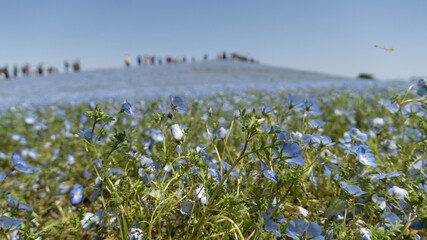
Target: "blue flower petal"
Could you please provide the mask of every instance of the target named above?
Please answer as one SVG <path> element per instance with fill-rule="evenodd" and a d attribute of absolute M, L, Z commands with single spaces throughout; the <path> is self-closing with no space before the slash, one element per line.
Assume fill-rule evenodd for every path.
<path fill-rule="evenodd" d="M 296 157 L 286 160 L 286 163 L 290 165 L 295 165 L 304 166 L 304 161 L 302 157 L 300 156 L 298 157 Z"/>
<path fill-rule="evenodd" d="M 0 220 L 0 228 L 4 230 L 13 230 L 20 227 L 23 221 L 15 218 L 5 217 L 1 217 Z"/>
<path fill-rule="evenodd" d="M 264 171 L 264 176 L 268 179 L 272 180 L 273 182 L 277 183 L 276 176 L 276 174 L 272 171 L 267 169 L 265 170 Z"/>

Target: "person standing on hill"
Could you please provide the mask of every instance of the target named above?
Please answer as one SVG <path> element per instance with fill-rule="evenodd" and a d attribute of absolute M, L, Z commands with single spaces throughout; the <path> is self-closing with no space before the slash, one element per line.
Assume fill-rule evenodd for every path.
<path fill-rule="evenodd" d="M 141 55 L 138 55 L 137 60 L 138 66 L 141 66 L 142 60 L 142 59 Z"/>
<path fill-rule="evenodd" d="M 131 61 L 131 59 L 129 55 L 126 55 L 125 58 L 125 63 L 126 67 L 130 67 Z"/>
<path fill-rule="evenodd" d="M 18 76 L 18 69 L 17 65 L 14 65 L 13 71 L 13 75 L 16 79 Z"/>
<path fill-rule="evenodd" d="M 64 61 L 64 68 L 65 72 L 68 72 L 69 65 L 68 61 Z"/>

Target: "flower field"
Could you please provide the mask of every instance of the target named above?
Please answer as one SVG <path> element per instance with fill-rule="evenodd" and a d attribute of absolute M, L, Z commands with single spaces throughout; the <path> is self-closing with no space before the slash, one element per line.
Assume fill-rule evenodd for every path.
<path fill-rule="evenodd" d="M 427 80 L 420 80 L 416 83 L 391 87 L 386 84 L 373 88 L 363 82 L 357 87 L 304 88 L 285 91 L 264 90 L 243 92 L 234 94 L 214 94 L 196 100 L 173 95 L 167 99 L 136 101 L 132 100 L 50 104 L 37 106 L 10 107 L 0 113 L 0 162 L 1 198 L 0 239 L 317 239 L 426 239 L 427 211 Z"/>

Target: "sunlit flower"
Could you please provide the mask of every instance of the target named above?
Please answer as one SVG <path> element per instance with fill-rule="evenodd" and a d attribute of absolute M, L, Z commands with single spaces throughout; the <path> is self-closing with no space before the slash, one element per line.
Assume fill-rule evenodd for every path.
<path fill-rule="evenodd" d="M 125 114 L 130 116 L 134 116 L 134 113 L 132 109 L 132 106 L 126 99 L 122 106 L 122 109 Z"/>
<path fill-rule="evenodd" d="M 325 239 L 322 235 L 321 237 L 322 231 L 321 227 L 317 224 L 313 222 L 308 223 L 301 219 L 296 219 L 291 221 L 286 229 L 286 235 L 291 238 L 295 240 L 303 239 L 302 238 L 305 233 L 305 235 L 306 239 L 321 240 Z"/>
<path fill-rule="evenodd" d="M 182 97 L 176 96 L 171 96 L 170 99 L 171 105 L 176 108 L 177 112 L 183 114 L 183 113 L 187 113 L 187 105 L 184 101 Z"/>
<path fill-rule="evenodd" d="M 276 176 L 276 174 L 272 171 L 268 169 L 267 170 L 267 165 L 262 161 L 260 161 L 261 165 L 261 169 L 263 172 L 264 176 L 268 179 L 272 180 L 273 182 L 277 183 Z"/>
<path fill-rule="evenodd" d="M 28 167 L 27 163 L 23 160 L 21 155 L 20 152 L 16 151 L 14 152 L 13 153 L 11 159 L 11 163 L 14 169 L 20 172 L 27 173 L 33 173 L 33 170 Z"/>
<path fill-rule="evenodd" d="M 83 187 L 79 184 L 75 184 L 74 187 L 70 193 L 71 199 L 71 203 L 74 205 L 78 204 L 82 201 L 83 197 Z"/>
<path fill-rule="evenodd" d="M 173 124 L 170 128 L 171 133 L 173 138 L 175 138 L 177 140 L 181 140 L 183 137 L 183 131 L 179 125 L 177 124 Z"/>
<path fill-rule="evenodd" d="M 340 182 L 340 185 L 341 189 L 345 191 L 351 195 L 355 196 L 357 197 L 362 195 L 366 193 L 367 192 L 362 191 L 361 188 L 355 185 L 350 185 L 344 182 Z"/>

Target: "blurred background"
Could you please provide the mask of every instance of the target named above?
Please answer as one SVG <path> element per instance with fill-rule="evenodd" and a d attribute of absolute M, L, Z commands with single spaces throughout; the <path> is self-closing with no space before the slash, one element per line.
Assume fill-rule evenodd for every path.
<path fill-rule="evenodd" d="M 79 0 L 69 1 L 42 1 L 24 0 L 20 1 L 1 1 L 0 14 L 0 68 L 8 66 L 11 76 L 15 65 L 20 71 L 23 66 L 28 65 L 35 68 L 42 64 L 45 68 L 52 67 L 52 71 L 64 72 L 68 63 L 70 69 L 73 62 L 78 62 L 83 70 L 124 67 L 127 55 L 131 66 L 136 66 L 138 56 L 153 56 L 164 60 L 168 57 L 199 61 L 204 57 L 216 58 L 218 52 L 237 53 L 251 58 L 263 64 L 322 72 L 355 78 L 360 73 L 365 72 L 383 79 L 406 79 L 416 76 L 424 76 L 427 51 L 425 24 L 427 20 L 427 2 L 419 0 L 407 1 L 386 0 L 372 1 L 346 1 L 340 0 L 318 1 L 313 0 L 301 1 L 140 1 L 133 0 L 119 1 L 98 0 L 88 1 Z"/>

